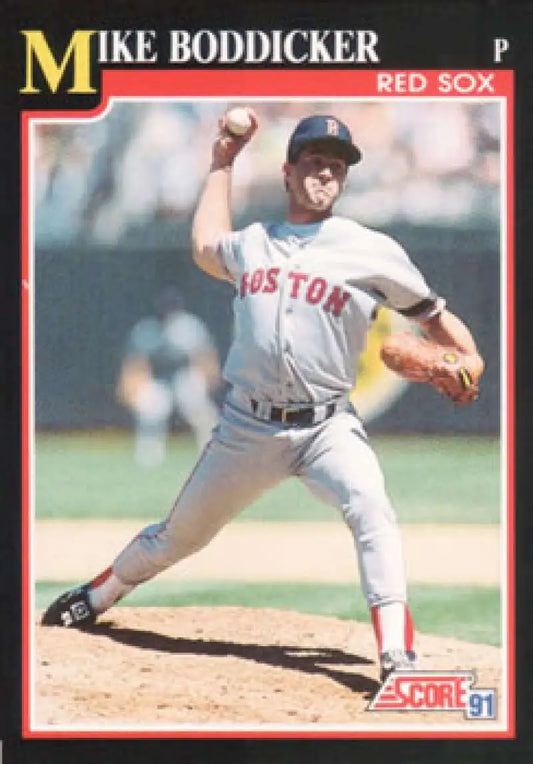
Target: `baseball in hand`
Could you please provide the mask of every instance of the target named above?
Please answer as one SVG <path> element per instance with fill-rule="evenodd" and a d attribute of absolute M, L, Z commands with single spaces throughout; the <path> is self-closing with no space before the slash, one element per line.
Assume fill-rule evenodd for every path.
<path fill-rule="evenodd" d="M 237 107 L 228 111 L 225 116 L 225 125 L 227 130 L 232 134 L 238 136 L 245 134 L 251 125 L 251 120 L 246 108 L 242 107 Z"/>

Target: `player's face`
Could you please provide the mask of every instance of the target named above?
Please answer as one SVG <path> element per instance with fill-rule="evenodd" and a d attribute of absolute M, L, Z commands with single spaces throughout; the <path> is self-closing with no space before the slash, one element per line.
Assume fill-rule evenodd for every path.
<path fill-rule="evenodd" d="M 316 147 L 309 147 L 300 153 L 295 163 L 287 163 L 284 167 L 285 180 L 291 197 L 291 205 L 311 212 L 322 213 L 328 212 L 339 195 L 343 188 L 347 172 L 347 166 L 344 160 L 328 149 Z"/>

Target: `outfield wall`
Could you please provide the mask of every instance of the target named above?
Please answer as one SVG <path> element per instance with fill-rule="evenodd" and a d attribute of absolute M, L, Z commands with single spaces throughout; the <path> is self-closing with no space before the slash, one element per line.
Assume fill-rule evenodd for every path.
<path fill-rule="evenodd" d="M 79 243 L 76 248 L 37 249 L 35 257 L 35 419 L 37 428 L 83 428 L 127 426 L 131 424 L 129 415 L 115 400 L 115 386 L 123 343 L 132 324 L 151 309 L 153 295 L 165 282 L 177 283 L 185 293 L 188 308 L 203 318 L 211 328 L 221 356 L 225 357 L 231 339 L 233 290 L 231 286 L 207 277 L 191 263 L 187 240 L 188 225 L 169 227 L 165 241 L 175 241 L 175 246 L 161 245 L 161 236 L 151 238 L 149 230 L 138 231 L 118 247 L 105 249 Z M 412 384 L 391 407 L 368 424 L 369 430 L 376 432 L 434 432 L 497 433 L 499 429 L 500 331 L 500 268 L 499 235 L 498 230 L 404 227 L 389 230 L 408 250 L 437 292 L 447 297 L 449 307 L 470 325 L 488 364 L 479 401 L 468 409 L 456 409 L 425 386 Z"/>

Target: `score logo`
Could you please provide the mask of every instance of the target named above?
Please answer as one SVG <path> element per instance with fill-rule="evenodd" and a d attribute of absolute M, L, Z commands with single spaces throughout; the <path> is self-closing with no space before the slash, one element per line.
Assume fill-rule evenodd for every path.
<path fill-rule="evenodd" d="M 433 672 L 414 671 L 405 673 L 395 672 L 388 677 L 369 704 L 367 710 L 380 711 L 463 711 L 467 719 L 494 719 L 496 715 L 496 694 L 494 689 L 486 689 L 472 688 L 475 679 L 473 671 Z"/>

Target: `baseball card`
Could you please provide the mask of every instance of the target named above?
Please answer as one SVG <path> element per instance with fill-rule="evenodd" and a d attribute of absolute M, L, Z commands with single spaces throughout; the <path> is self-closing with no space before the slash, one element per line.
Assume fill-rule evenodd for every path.
<path fill-rule="evenodd" d="M 12 105 L 9 215 L 5 301 L 20 342 L 8 348 L 10 437 L 18 446 L 19 469 L 6 461 L 6 475 L 13 485 L 7 548 L 11 581 L 18 575 L 20 598 L 7 606 L 11 622 L 10 709 L 3 714 L 2 752 L 7 762 L 62 756 L 57 740 L 75 746 L 109 745 L 109 755 L 146 756 L 160 743 L 199 762 L 229 754 L 245 762 L 312 754 L 352 761 L 355 749 L 416 743 L 423 762 L 443 740 L 451 757 L 464 745 L 521 756 L 522 635 L 520 540 L 526 537 L 519 458 L 526 419 L 517 319 L 524 275 L 520 152 L 527 116 L 524 82 L 531 3 L 427 3 L 317 4 L 302 14 L 269 2 L 237 15 L 128 3 L 65 14 L 54 1 L 41 11 L 10 10 L 8 102 Z"/>

